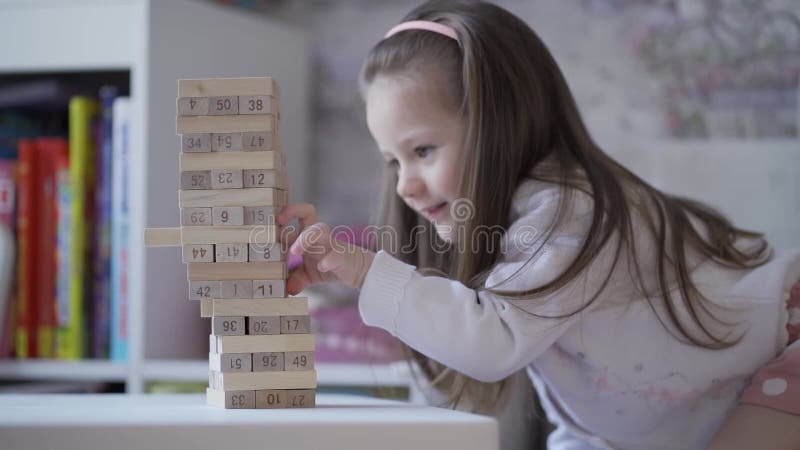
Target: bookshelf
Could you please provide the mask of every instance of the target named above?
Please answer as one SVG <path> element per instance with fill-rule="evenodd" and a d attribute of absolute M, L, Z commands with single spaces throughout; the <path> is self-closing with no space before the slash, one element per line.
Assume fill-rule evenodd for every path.
<path fill-rule="evenodd" d="M 145 383 L 166 373 L 187 373 L 190 379 L 207 354 L 208 322 L 199 317 L 199 305 L 188 300 L 185 268 L 176 249 L 144 250 L 143 237 L 145 226 L 178 226 L 177 208 L 178 139 L 175 133 L 175 102 L 178 78 L 253 76 L 273 76 L 281 82 L 285 120 L 284 137 L 290 176 L 292 201 L 308 200 L 308 188 L 303 171 L 308 166 L 307 145 L 310 61 L 307 35 L 303 30 L 261 17 L 198 0 L 0 0 L 0 27 L 3 37 L 0 77 L 70 74 L 80 78 L 107 72 L 128 75 L 132 109 L 130 174 L 135 188 L 130 197 L 130 248 L 129 359 L 124 365 L 98 359 L 70 362 L 55 360 L 0 361 L 0 379 L 58 379 L 124 382 L 128 393 L 141 393 Z"/>

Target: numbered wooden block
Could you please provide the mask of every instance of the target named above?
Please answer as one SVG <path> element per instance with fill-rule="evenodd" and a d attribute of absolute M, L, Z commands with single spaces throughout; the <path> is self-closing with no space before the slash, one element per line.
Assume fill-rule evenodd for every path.
<path fill-rule="evenodd" d="M 183 97 L 177 99 L 178 116 L 190 116 L 207 115 L 209 112 L 209 97 Z"/>
<path fill-rule="evenodd" d="M 213 224 L 212 217 L 212 208 L 208 207 L 192 207 L 188 208 L 181 208 L 181 226 L 210 226 Z"/>
<path fill-rule="evenodd" d="M 316 371 L 312 370 L 308 371 L 294 371 L 290 372 L 286 371 L 238 372 L 216 372 L 214 382 L 213 388 L 227 390 L 240 390 L 251 389 L 255 390 L 268 389 L 312 389 L 317 387 Z"/>
<path fill-rule="evenodd" d="M 276 207 L 272 206 L 256 206 L 254 207 L 244 207 L 244 225 L 273 225 L 275 222 Z"/>
<path fill-rule="evenodd" d="M 315 336 L 312 334 L 280 334 L 278 335 L 256 335 L 234 336 L 217 336 L 216 348 L 218 353 L 255 353 L 262 352 L 266 349 L 275 352 L 298 351 L 315 351 Z"/>
<path fill-rule="evenodd" d="M 246 334 L 246 325 L 244 317 L 214 317 L 212 321 L 212 333 L 218 336 L 238 336 Z"/>
<path fill-rule="evenodd" d="M 274 138 L 274 133 L 266 132 L 246 132 L 242 134 L 242 151 L 266 151 L 278 148 Z"/>
<path fill-rule="evenodd" d="M 286 175 L 284 171 L 269 170 L 261 169 L 245 169 L 243 175 L 243 187 L 247 188 L 260 187 L 270 187 L 282 189 L 288 189 L 288 183 Z"/>
<path fill-rule="evenodd" d="M 251 317 L 247 317 L 247 335 L 269 335 L 280 334 L 281 326 L 280 316 L 255 316 Z"/>
<path fill-rule="evenodd" d="M 243 187 L 243 170 L 217 169 L 214 170 L 211 170 L 210 185 L 212 189 L 238 189 Z"/>
<path fill-rule="evenodd" d="M 204 190 L 212 188 L 212 173 L 209 169 L 208 171 L 185 171 L 180 173 L 180 189 L 187 190 Z"/>
<path fill-rule="evenodd" d="M 275 123 L 275 116 L 271 115 L 223 115 L 215 116 L 210 115 L 206 116 L 178 116 L 176 119 L 176 134 L 211 132 L 216 133 L 249 132 L 276 132 Z"/>
<path fill-rule="evenodd" d="M 249 280 L 233 280 L 229 281 L 220 281 L 220 298 L 225 299 L 248 299 L 253 298 L 252 282 Z"/>
<path fill-rule="evenodd" d="M 287 390 L 287 408 L 311 408 L 315 407 L 315 399 L 316 391 L 312 389 L 305 389 L 301 390 Z"/>
<path fill-rule="evenodd" d="M 258 353 L 253 353 L 253 372 L 278 371 L 285 371 L 285 357 L 283 352 L 260 352 Z"/>
<path fill-rule="evenodd" d="M 219 115 L 235 115 L 239 113 L 239 100 L 238 96 L 220 96 L 218 97 L 209 97 L 208 115 L 212 116 Z"/>
<path fill-rule="evenodd" d="M 313 370 L 314 366 L 315 352 L 285 352 L 285 370 L 290 371 L 294 371 Z"/>
<path fill-rule="evenodd" d="M 191 133 L 189 134 L 185 134 L 181 136 L 181 152 L 196 153 L 211 152 L 211 133 Z"/>
<path fill-rule="evenodd" d="M 249 253 L 248 257 L 249 261 L 286 261 L 286 255 L 280 243 L 275 243 L 271 244 L 249 244 Z"/>
<path fill-rule="evenodd" d="M 253 280 L 253 298 L 262 298 L 285 297 L 285 280 L 273 279 L 275 280 Z"/>
<path fill-rule="evenodd" d="M 273 298 L 268 301 L 264 301 L 264 299 L 216 299 L 210 302 L 212 306 L 212 316 L 270 316 L 293 315 L 305 315 L 309 313 L 308 303 L 308 299 L 303 297 L 287 297 L 285 298 Z"/>
<path fill-rule="evenodd" d="M 238 244 L 217 244 L 214 250 L 216 254 L 214 258 L 216 262 L 248 262 L 248 244 L 236 243 Z"/>
<path fill-rule="evenodd" d="M 279 409 L 286 408 L 288 401 L 287 390 L 257 390 L 256 393 L 256 399 L 255 404 L 256 409 Z"/>
<path fill-rule="evenodd" d="M 246 188 L 241 189 L 203 190 L 183 190 L 179 191 L 179 207 L 204 207 L 237 206 L 245 207 L 250 206 L 280 206 L 285 205 L 288 199 L 286 192 L 278 189 L 268 188 Z"/>
<path fill-rule="evenodd" d="M 210 141 L 211 145 L 210 151 L 215 152 L 222 152 L 241 151 L 243 146 L 243 138 L 242 133 L 215 133 L 211 135 Z"/>
<path fill-rule="evenodd" d="M 264 151 L 262 152 L 224 152 L 196 153 L 183 153 L 179 155 L 179 166 L 181 171 L 190 171 L 220 169 L 265 169 L 276 170 L 285 168 L 285 157 L 282 152 L 276 151 Z"/>
<path fill-rule="evenodd" d="M 209 318 L 213 316 L 213 300 L 209 299 L 202 299 L 198 302 L 200 302 L 200 316 L 203 318 Z"/>
<path fill-rule="evenodd" d="M 223 354 L 217 353 L 209 353 L 209 367 L 212 372 L 252 372 L 252 354 L 250 353 Z"/>
<path fill-rule="evenodd" d="M 305 334 L 310 333 L 310 317 L 307 315 L 300 315 L 298 316 L 281 316 L 281 334 Z"/>
<path fill-rule="evenodd" d="M 190 245 L 184 245 L 182 248 L 183 262 L 187 263 L 192 262 L 214 262 L 215 258 L 215 250 L 213 244 L 194 244 Z"/>
<path fill-rule="evenodd" d="M 192 244 L 248 243 L 267 244 L 276 242 L 276 225 L 254 225 L 252 226 L 203 226 L 181 227 L 177 228 L 177 233 L 165 233 L 161 236 L 146 235 L 147 242 L 152 242 L 155 238 L 158 246 L 175 246 Z"/>
<path fill-rule="evenodd" d="M 228 409 L 255 409 L 255 390 L 247 390 L 227 391 L 219 389 L 209 388 L 206 391 L 207 403 L 212 406 Z"/>
<path fill-rule="evenodd" d="M 276 81 L 270 77 L 244 77 L 242 78 L 217 78 L 195 79 L 182 79 L 178 80 L 179 97 L 221 96 L 225 95 L 248 96 L 266 95 L 279 99 L 280 95 L 279 87 Z"/>
<path fill-rule="evenodd" d="M 197 280 L 195 281 L 190 281 L 189 285 L 190 295 L 190 300 L 198 300 L 220 298 L 220 281 L 207 281 Z"/>
<path fill-rule="evenodd" d="M 231 207 L 212 207 L 212 223 L 216 226 L 240 226 L 244 225 L 244 207 L 236 206 Z"/>
<path fill-rule="evenodd" d="M 239 114 L 277 114 L 277 110 L 276 106 L 277 102 L 273 97 L 267 96 L 239 96 Z"/>
<path fill-rule="evenodd" d="M 285 280 L 287 275 L 286 262 L 248 262 L 246 263 L 200 263 L 196 264 L 192 263 L 187 264 L 187 276 L 190 281 L 207 280 L 253 280 L 260 276 L 264 277 L 271 280 Z"/>

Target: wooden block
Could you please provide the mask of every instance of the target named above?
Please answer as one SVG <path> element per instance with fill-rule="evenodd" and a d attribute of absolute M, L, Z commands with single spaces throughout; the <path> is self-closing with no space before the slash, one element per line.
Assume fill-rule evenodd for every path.
<path fill-rule="evenodd" d="M 212 174 L 210 170 L 202 170 L 200 171 L 182 171 L 180 174 L 180 189 L 187 190 L 204 190 L 212 188 L 212 180 L 211 176 Z"/>
<path fill-rule="evenodd" d="M 181 208 L 181 226 L 212 226 L 213 222 L 212 217 L 212 208 L 208 207 L 193 207 L 189 208 Z"/>
<path fill-rule="evenodd" d="M 253 169 L 245 169 L 243 172 L 243 187 L 248 188 L 263 187 L 261 188 L 271 187 L 285 190 L 288 189 L 288 178 L 285 171 L 281 170 Z"/>
<path fill-rule="evenodd" d="M 256 390 L 256 409 L 279 409 L 286 408 L 288 401 L 287 390 Z"/>
<path fill-rule="evenodd" d="M 300 390 L 287 390 L 287 408 L 311 408 L 315 407 L 315 397 L 316 391 L 313 389 L 304 389 Z"/>
<path fill-rule="evenodd" d="M 298 371 L 313 370 L 314 368 L 315 352 L 285 352 L 285 371 Z"/>
<path fill-rule="evenodd" d="M 285 297 L 285 280 L 281 279 L 275 279 L 271 280 L 253 280 L 253 297 L 257 299 L 280 297 Z"/>
<path fill-rule="evenodd" d="M 199 79 L 184 79 L 178 80 L 178 97 L 204 97 L 229 95 L 246 96 L 257 96 L 264 95 L 271 96 L 277 99 L 280 99 L 278 84 L 273 78 L 267 77 L 248 77 L 244 78 L 221 78 Z"/>
<path fill-rule="evenodd" d="M 270 96 L 264 95 L 258 96 L 239 96 L 239 114 L 273 114 L 277 115 L 278 111 L 277 105 L 278 103 L 276 99 Z"/>
<path fill-rule="evenodd" d="M 282 150 L 280 143 L 280 141 L 274 133 L 270 132 L 246 132 L 242 134 L 242 151 L 257 151 Z"/>
<path fill-rule="evenodd" d="M 213 316 L 213 300 L 209 299 L 200 299 L 200 316 L 203 318 L 209 318 Z"/>
<path fill-rule="evenodd" d="M 239 189 L 243 187 L 243 171 L 238 169 L 215 169 L 211 171 L 211 189 Z"/>
<path fill-rule="evenodd" d="M 252 281 L 248 280 L 234 280 L 232 281 L 220 281 L 220 292 L 219 299 L 253 299 Z"/>
<path fill-rule="evenodd" d="M 190 295 L 190 300 L 209 300 L 220 297 L 220 282 L 215 280 L 199 280 L 197 281 L 190 281 L 189 285 Z"/>
<path fill-rule="evenodd" d="M 234 206 L 232 207 L 216 207 L 212 208 L 212 222 L 214 226 L 244 226 L 244 208 L 239 206 Z"/>
<path fill-rule="evenodd" d="M 279 243 L 274 243 L 270 244 L 249 244 L 248 259 L 250 261 L 286 261 L 286 253 L 283 249 L 283 246 Z"/>
<path fill-rule="evenodd" d="M 206 400 L 208 405 L 228 409 L 251 409 L 255 408 L 255 390 L 225 391 L 217 389 L 209 388 L 206 391 Z"/>
<path fill-rule="evenodd" d="M 280 316 L 254 316 L 250 317 L 247 317 L 247 335 L 271 335 L 280 334 L 281 325 Z"/>
<path fill-rule="evenodd" d="M 254 207 L 244 207 L 244 225 L 271 225 L 275 224 L 276 207 L 272 206 L 256 206 Z"/>
<path fill-rule="evenodd" d="M 189 171 L 223 169 L 261 169 L 270 170 L 283 169 L 285 166 L 285 157 L 282 152 L 274 151 L 263 151 L 259 152 L 235 152 L 225 153 L 217 152 L 180 154 L 179 159 L 180 171 Z"/>
<path fill-rule="evenodd" d="M 293 315 L 291 316 L 281 316 L 281 334 L 305 334 L 310 333 L 310 317 L 307 315 Z"/>
<path fill-rule="evenodd" d="M 180 134 L 209 132 L 216 133 L 251 132 L 257 131 L 266 132 L 275 132 L 275 115 L 266 114 L 264 115 L 230 115 L 208 116 L 178 116 L 176 120 L 176 133 Z"/>
<path fill-rule="evenodd" d="M 211 152 L 211 133 L 191 133 L 189 134 L 185 134 L 181 136 L 181 152 L 194 153 Z"/>
<path fill-rule="evenodd" d="M 263 352 L 265 348 L 276 352 L 297 351 L 315 351 L 315 336 L 312 334 L 296 334 L 292 335 L 281 334 L 277 335 L 256 335 L 234 336 L 217 336 L 216 348 L 218 353 L 252 353 Z"/>
<path fill-rule="evenodd" d="M 188 116 L 207 115 L 209 112 L 209 97 L 184 97 L 177 99 L 177 112 L 179 116 Z"/>
<path fill-rule="evenodd" d="M 240 243 L 235 244 L 217 244 L 214 250 L 215 254 L 214 260 L 217 262 L 248 262 L 248 244 Z M 250 290 L 252 293 L 252 283 L 250 283 Z M 211 261 L 202 261 L 206 263 Z"/>
<path fill-rule="evenodd" d="M 171 228 L 145 228 L 145 245 L 149 247 L 176 246 L 181 245 L 181 227 L 173 227 Z M 264 227 L 269 225 L 260 225 Z"/>
<path fill-rule="evenodd" d="M 211 371 L 222 372 L 252 372 L 252 353 L 239 353 L 231 354 L 209 353 L 209 368 Z"/>
<path fill-rule="evenodd" d="M 248 262 L 246 263 L 191 263 L 187 264 L 188 279 L 191 281 L 202 280 L 231 280 L 254 279 L 260 277 L 264 277 L 270 279 L 286 279 L 286 262 Z"/>
<path fill-rule="evenodd" d="M 249 188 L 232 190 L 227 189 L 219 190 L 183 190 L 179 191 L 179 207 L 208 207 L 231 206 L 282 206 L 286 204 L 287 196 L 285 192 L 277 189 L 269 188 Z"/>
<path fill-rule="evenodd" d="M 212 303 L 213 316 L 268 316 L 295 315 L 307 315 L 309 311 L 308 303 L 308 299 L 303 297 L 284 297 L 282 298 L 272 298 L 267 301 L 263 299 L 215 299 Z"/>
<path fill-rule="evenodd" d="M 227 95 L 228 96 L 221 96 L 209 97 L 209 102 L 208 115 L 214 116 L 215 115 L 234 115 L 239 113 L 239 97 Z"/>
<path fill-rule="evenodd" d="M 213 244 L 192 244 L 190 245 L 183 245 L 182 250 L 183 262 L 186 263 L 215 262 L 215 249 Z M 244 243 L 239 245 L 245 245 Z"/>
<path fill-rule="evenodd" d="M 210 139 L 212 152 L 224 152 L 241 151 L 243 146 L 243 138 L 242 133 L 213 133 Z"/>
<path fill-rule="evenodd" d="M 187 227 L 183 229 L 177 245 L 186 244 L 206 244 L 211 243 L 215 244 L 226 243 L 248 243 L 263 244 L 274 243 L 276 239 L 275 232 L 276 226 L 272 225 L 256 225 L 252 226 L 242 226 L 236 227 L 232 226 L 220 227 Z"/>
<path fill-rule="evenodd" d="M 212 334 L 219 336 L 240 336 L 246 334 L 246 322 L 244 317 L 213 317 L 212 322 Z"/>
<path fill-rule="evenodd" d="M 264 372 L 216 372 L 214 382 L 213 388 L 227 391 L 231 391 L 251 389 L 257 390 L 266 389 L 305 389 L 316 388 L 317 384 L 316 377 L 316 371 L 312 370 L 310 371 L 280 372 L 276 371 Z"/>
<path fill-rule="evenodd" d="M 285 356 L 283 352 L 258 352 L 253 354 L 253 372 L 266 372 L 285 371 Z"/>

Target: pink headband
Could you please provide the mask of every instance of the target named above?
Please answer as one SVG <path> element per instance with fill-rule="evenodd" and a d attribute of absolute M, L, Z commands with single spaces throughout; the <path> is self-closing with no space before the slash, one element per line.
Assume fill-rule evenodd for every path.
<path fill-rule="evenodd" d="M 458 42 L 459 40 L 455 29 L 449 26 L 437 22 L 422 20 L 415 20 L 401 23 L 395 26 L 388 31 L 384 37 L 387 38 L 399 32 L 406 30 L 424 30 L 433 32 L 452 38 Z"/>

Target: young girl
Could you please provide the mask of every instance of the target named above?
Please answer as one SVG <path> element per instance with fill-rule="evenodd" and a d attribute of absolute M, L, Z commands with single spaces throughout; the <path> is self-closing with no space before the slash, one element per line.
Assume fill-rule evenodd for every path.
<path fill-rule="evenodd" d="M 376 44 L 366 60 L 361 79 L 368 126 L 386 162 L 383 202 L 371 249 L 349 248 L 334 240 L 309 204 L 288 205 L 276 218 L 281 226 L 299 218 L 301 231 L 283 238 L 293 254 L 303 254 L 303 263 L 289 278 L 288 291 L 293 295 L 312 283 L 335 280 L 360 288 L 359 307 L 364 323 L 386 329 L 414 350 L 420 367 L 436 386 L 451 393 L 453 402 L 467 401 L 478 410 L 495 400 L 505 378 L 526 368 L 550 420 L 558 426 L 549 439 L 550 448 L 701 448 L 708 444 L 754 374 L 795 340 L 786 307 L 789 289 L 800 277 L 800 255 L 774 253 L 760 234 L 739 229 L 704 204 L 660 192 L 611 159 L 591 140 L 554 58 L 528 26 L 500 7 L 481 2 L 433 1 L 418 7 Z M 778 377 L 789 384 L 754 385 L 746 400 L 778 414 L 800 414 L 798 364 L 800 353 L 794 344 Z M 780 396 L 794 396 L 795 404 L 781 407 Z"/>

